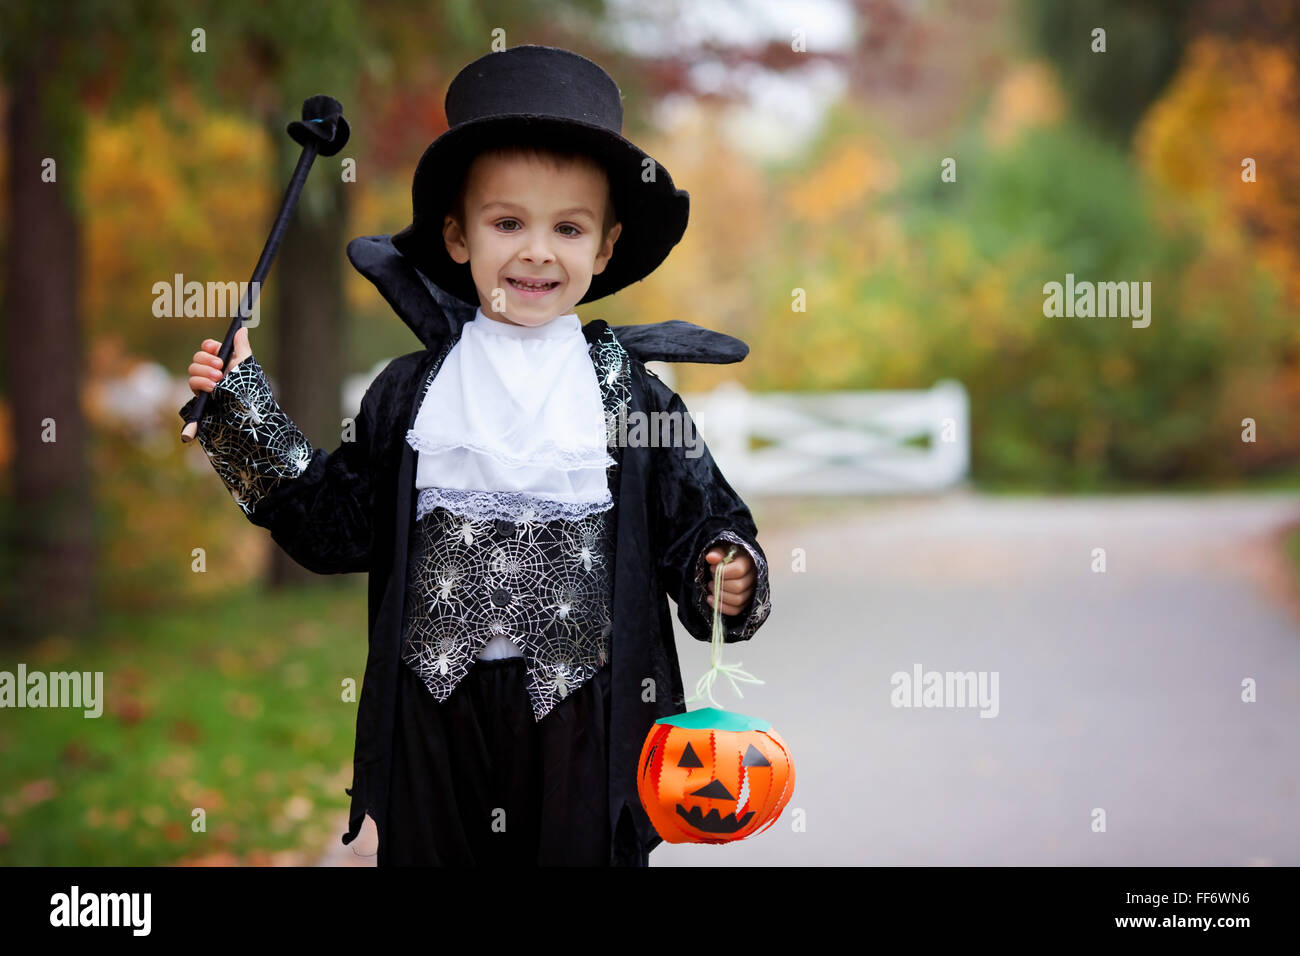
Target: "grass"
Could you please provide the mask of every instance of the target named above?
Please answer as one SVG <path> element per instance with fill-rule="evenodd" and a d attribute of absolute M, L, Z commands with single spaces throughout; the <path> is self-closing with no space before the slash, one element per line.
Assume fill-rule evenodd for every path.
<path fill-rule="evenodd" d="M 0 709 L 0 865 L 148 865 L 194 862 L 252 863 L 305 862 L 342 835 L 338 819 L 347 806 L 357 703 L 341 699 L 343 680 L 352 678 L 359 694 L 367 648 L 365 577 L 358 575 L 270 595 L 255 587 L 211 601 L 160 612 L 108 616 L 105 641 L 94 647 L 53 639 L 20 651 L 4 649 L 0 669 L 13 673 L 21 659 L 31 671 L 103 671 L 103 716 L 87 719 L 79 709 Z M 206 829 L 195 833 L 196 810 L 205 816 Z"/>

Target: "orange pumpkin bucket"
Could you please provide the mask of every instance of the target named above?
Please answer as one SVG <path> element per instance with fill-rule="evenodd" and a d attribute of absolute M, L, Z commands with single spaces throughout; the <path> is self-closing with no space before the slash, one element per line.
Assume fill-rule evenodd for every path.
<path fill-rule="evenodd" d="M 794 767 L 786 743 L 767 721 L 713 707 L 657 719 L 646 737 L 638 763 L 638 794 L 648 817 L 663 840 L 670 843 L 726 843 L 758 833 L 773 825 L 792 796 L 795 779 Z M 714 603 L 711 668 L 699 683 L 694 700 L 707 696 L 712 701 L 712 681 L 719 672 L 725 674 L 741 697 L 736 681 L 763 683 L 735 666 L 720 663 L 723 640 L 718 600 Z M 720 595 L 723 567 L 735 556 L 735 545 L 715 568 L 714 595 Z"/>

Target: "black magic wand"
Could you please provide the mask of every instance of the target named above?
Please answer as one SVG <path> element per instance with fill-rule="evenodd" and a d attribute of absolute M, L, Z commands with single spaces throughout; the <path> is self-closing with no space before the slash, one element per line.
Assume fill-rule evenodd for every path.
<path fill-rule="evenodd" d="M 318 94 L 303 102 L 302 120 L 289 123 L 287 133 L 303 148 L 270 233 L 266 241 L 239 309 L 228 330 L 217 354 L 221 360 L 223 373 L 233 350 L 234 337 L 251 311 L 275 255 L 316 155 L 328 157 L 337 154 L 347 143 L 350 133 L 349 125 L 342 115 L 341 103 L 330 97 Z M 182 442 L 190 442 L 196 435 L 211 392 L 201 391 L 181 434 Z"/>

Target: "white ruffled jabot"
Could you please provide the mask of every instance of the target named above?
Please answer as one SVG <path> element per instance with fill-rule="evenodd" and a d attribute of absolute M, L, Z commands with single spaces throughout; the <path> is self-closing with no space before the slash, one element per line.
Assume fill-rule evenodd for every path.
<path fill-rule="evenodd" d="M 463 517 L 516 520 L 574 519 L 613 507 L 605 469 L 616 461 L 608 453 L 605 415 L 600 389 L 577 313 L 564 314 L 539 327 L 526 327 L 491 319 L 480 308 L 446 358 L 428 389 L 406 441 L 418 452 L 416 481 L 418 518 L 440 505 Z"/>

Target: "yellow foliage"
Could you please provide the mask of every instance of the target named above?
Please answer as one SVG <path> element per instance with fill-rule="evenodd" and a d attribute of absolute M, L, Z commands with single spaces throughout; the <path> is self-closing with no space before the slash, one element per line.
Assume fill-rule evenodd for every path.
<path fill-rule="evenodd" d="M 1021 62 L 1012 66 L 994 93 L 990 107 L 984 121 L 984 135 L 994 147 L 1003 148 L 1012 144 L 1023 130 L 1040 125 L 1053 125 L 1063 117 L 1065 110 L 1064 98 L 1057 85 L 1054 72 L 1044 62 Z"/>
<path fill-rule="evenodd" d="M 152 342 L 161 323 L 177 322 L 152 316 L 153 284 L 181 272 L 187 280 L 246 281 L 257 251 L 257 236 L 265 234 L 272 197 L 266 170 L 270 157 L 265 135 L 257 125 L 211 112 L 179 91 L 175 111 L 184 118 L 177 124 L 169 123 L 154 105 L 143 107 L 116 123 L 95 114 L 88 115 L 85 191 L 87 203 L 86 312 L 92 337 L 110 328 L 122 334 L 135 352 Z"/>
<path fill-rule="evenodd" d="M 972 238 L 966 231 L 956 226 L 939 226 L 936 238 L 936 263 L 939 270 L 938 281 L 945 284 L 963 277 L 967 274 L 973 258 Z"/>

